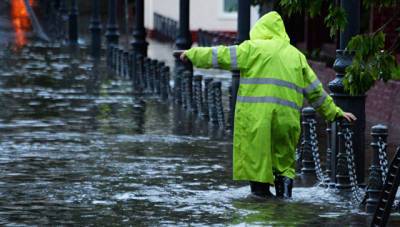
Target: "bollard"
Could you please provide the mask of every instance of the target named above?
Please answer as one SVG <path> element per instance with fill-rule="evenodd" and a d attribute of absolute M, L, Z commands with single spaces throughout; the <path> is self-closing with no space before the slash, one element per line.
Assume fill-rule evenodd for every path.
<path fill-rule="evenodd" d="M 136 70 L 134 78 L 135 78 L 135 81 L 138 87 L 138 89 L 142 90 L 146 89 L 145 88 L 144 71 L 143 62 L 144 61 L 143 56 L 139 54 L 135 54 L 136 60 Z"/>
<path fill-rule="evenodd" d="M 120 54 L 120 48 L 121 47 L 117 46 L 115 52 L 116 57 L 115 70 L 115 74 L 118 75 L 119 75 L 121 65 Z"/>
<path fill-rule="evenodd" d="M 163 68 L 165 65 L 165 63 L 163 62 L 159 62 L 157 67 L 157 71 L 155 79 L 155 88 L 156 94 L 160 96 L 161 94 L 161 84 L 162 84 L 166 81 L 163 81 Z"/>
<path fill-rule="evenodd" d="M 151 88 L 150 85 L 151 77 L 150 79 L 151 75 L 150 76 L 151 72 L 151 59 L 146 57 L 144 59 L 144 65 L 143 63 L 144 68 L 144 72 L 145 86 L 146 90 L 149 90 Z"/>
<path fill-rule="evenodd" d="M 107 45 L 107 60 L 109 69 L 112 70 L 113 66 L 113 45 L 109 45 L 108 47 Z"/>
<path fill-rule="evenodd" d="M 164 65 L 161 69 L 161 72 L 162 70 L 160 81 L 161 79 L 160 86 L 160 93 L 162 100 L 166 100 L 168 99 L 169 89 L 169 77 L 170 71 L 169 67 Z"/>
<path fill-rule="evenodd" d="M 114 58 L 113 69 L 114 73 L 116 73 L 118 65 L 118 45 L 114 45 L 113 52 L 113 60 Z"/>
<path fill-rule="evenodd" d="M 122 70 L 122 77 L 127 78 L 129 77 L 129 52 L 127 51 L 123 51 L 123 62 L 122 67 L 123 65 Z"/>
<path fill-rule="evenodd" d="M 113 61 L 112 56 L 112 45 L 108 45 L 110 46 L 106 46 L 106 51 L 107 49 L 106 54 L 107 54 L 106 57 L 107 64 L 109 69 L 112 69 L 112 65 Z"/>
<path fill-rule="evenodd" d="M 212 85 L 216 82 L 214 81 L 210 83 L 208 89 L 207 103 L 208 105 L 208 112 L 210 123 L 215 124 L 219 123 L 218 122 L 218 119 L 216 106 L 215 99 L 215 91 L 213 88 L 214 86 Z"/>
<path fill-rule="evenodd" d="M 111 46 L 107 46 L 106 49 L 106 64 L 108 69 L 112 68 L 111 67 L 112 62 L 111 59 Z"/>
<path fill-rule="evenodd" d="M 209 91 L 211 88 L 211 84 L 213 80 L 212 78 L 206 78 L 205 80 L 204 97 L 204 102 L 203 113 L 203 117 L 207 119 L 208 121 L 210 114 L 209 116 L 209 112 L 208 97 Z"/>
<path fill-rule="evenodd" d="M 232 90 L 232 86 L 230 86 L 228 87 L 229 95 L 229 110 L 227 122 L 227 129 L 232 131 L 233 130 L 232 126 L 233 128 L 234 114 L 233 101 Z"/>
<path fill-rule="evenodd" d="M 124 66 L 124 51 L 122 47 L 120 47 L 118 51 L 119 63 L 118 61 L 119 66 L 117 74 L 118 75 L 122 77 L 123 76 Z"/>
<path fill-rule="evenodd" d="M 311 136 L 310 131 L 310 121 L 315 119 L 316 114 L 314 108 L 310 107 L 307 107 L 302 109 L 302 119 L 303 137 L 304 141 L 303 142 L 302 166 L 301 170 L 302 174 L 314 174 L 315 172 L 315 164 L 313 160 L 311 147 L 312 148 L 311 144 L 312 142 L 310 136 Z"/>
<path fill-rule="evenodd" d="M 350 179 L 348 166 L 346 150 L 346 142 L 345 135 L 346 129 L 350 128 L 350 124 L 344 120 L 341 122 L 339 122 L 339 128 L 338 137 L 338 153 L 337 157 L 336 176 L 336 188 L 341 189 L 348 189 L 351 187 L 350 183 Z"/>
<path fill-rule="evenodd" d="M 325 175 L 328 176 L 327 181 L 324 183 L 330 184 L 328 183 L 333 183 L 331 178 L 332 172 L 332 165 L 331 167 L 332 161 L 332 152 L 331 143 L 332 137 L 331 133 L 332 133 L 331 125 L 328 121 L 327 123 L 326 134 L 327 135 L 326 150 L 326 166 Z"/>
<path fill-rule="evenodd" d="M 184 82 L 185 88 L 184 86 L 185 94 L 185 99 L 183 100 L 186 100 L 186 106 L 189 110 L 193 110 L 193 76 L 192 72 L 187 70 L 188 71 L 185 71 L 183 75 L 184 77 Z"/>
<path fill-rule="evenodd" d="M 202 88 L 202 84 L 203 76 L 199 75 L 195 75 L 194 78 L 193 88 L 194 98 L 193 97 L 194 103 L 193 108 L 195 113 L 198 113 L 199 116 L 201 116 L 203 111 L 202 112 L 203 105 Z"/>
<path fill-rule="evenodd" d="M 151 62 L 151 71 L 150 84 L 151 88 L 150 88 L 152 93 L 155 93 L 156 89 L 156 77 L 158 65 L 158 60 L 154 59 Z"/>
<path fill-rule="evenodd" d="M 184 84 L 183 77 L 183 72 L 185 68 L 181 65 L 176 65 L 175 70 L 176 70 L 175 79 L 174 93 L 176 101 L 179 104 L 183 104 L 183 98 L 182 100 L 183 94 L 182 96 Z"/>
<path fill-rule="evenodd" d="M 221 129 L 224 129 L 225 127 L 225 116 L 223 108 L 222 97 L 221 83 L 222 82 L 218 81 L 212 84 L 214 92 L 214 97 L 215 107 L 217 119 L 218 124 Z"/>
<path fill-rule="evenodd" d="M 134 76 L 135 78 L 136 70 L 136 57 L 134 53 L 132 52 L 130 53 L 129 54 L 129 78 L 133 81 L 135 81 Z"/>
<path fill-rule="evenodd" d="M 118 74 L 119 66 L 120 68 L 119 64 L 120 66 L 119 57 L 119 48 L 120 47 L 116 46 L 114 51 L 115 57 L 115 64 L 114 73 L 117 74 Z"/>
<path fill-rule="evenodd" d="M 372 146 L 373 152 L 371 166 L 369 169 L 369 173 L 367 189 L 367 193 L 368 199 L 366 200 L 366 204 L 365 211 L 368 213 L 374 213 L 377 205 L 379 201 L 380 194 L 383 188 L 382 172 L 381 167 L 380 160 L 379 155 L 380 157 L 380 150 L 386 153 L 386 149 L 379 148 L 382 143 L 387 143 L 388 129 L 385 125 L 380 124 L 372 127 L 371 134 L 373 139 L 370 145 Z"/>
<path fill-rule="evenodd" d="M 189 107 L 187 106 L 188 102 L 187 98 L 188 96 L 188 91 L 187 86 L 188 88 L 188 82 L 190 75 L 189 71 L 185 71 L 182 73 L 182 77 L 181 88 L 182 86 L 181 95 L 182 105 L 184 109 L 187 109 Z"/>

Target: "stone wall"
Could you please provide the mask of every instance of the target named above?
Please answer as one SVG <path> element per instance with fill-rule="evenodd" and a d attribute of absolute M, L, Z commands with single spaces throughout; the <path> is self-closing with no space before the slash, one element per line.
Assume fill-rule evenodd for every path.
<path fill-rule="evenodd" d="M 367 128 L 366 136 L 369 140 L 370 129 L 374 124 L 382 123 L 387 125 L 389 129 L 389 142 L 392 144 L 400 144 L 400 81 L 390 81 L 386 83 L 379 81 L 375 85 L 367 94 L 366 107 L 366 130 Z M 320 62 L 310 61 L 310 64 L 327 90 L 327 84 L 335 77 L 335 73 L 333 69 L 328 67 L 323 63 Z"/>

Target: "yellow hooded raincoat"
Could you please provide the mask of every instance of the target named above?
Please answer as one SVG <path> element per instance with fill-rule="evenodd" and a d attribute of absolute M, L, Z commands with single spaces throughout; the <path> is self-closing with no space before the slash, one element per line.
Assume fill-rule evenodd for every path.
<path fill-rule="evenodd" d="M 277 12 L 270 12 L 259 19 L 250 32 L 250 40 L 246 41 L 239 45 L 211 47 L 197 47 L 186 51 L 186 56 L 196 67 L 207 68 L 213 67 L 229 70 L 239 69 L 241 77 L 235 112 L 233 170 L 233 180 L 247 180 L 274 184 L 274 173 L 294 179 L 295 175 L 295 150 L 300 134 L 300 111 L 305 97 L 314 108 L 328 120 L 333 120 L 339 116 L 343 116 L 343 111 L 335 105 L 332 99 L 324 90 L 320 82 L 308 64 L 304 55 L 290 44 L 282 19 Z"/>

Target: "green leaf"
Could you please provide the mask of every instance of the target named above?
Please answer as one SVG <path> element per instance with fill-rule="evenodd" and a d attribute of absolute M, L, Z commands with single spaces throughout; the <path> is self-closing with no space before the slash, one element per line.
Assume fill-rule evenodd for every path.
<path fill-rule="evenodd" d="M 324 21 L 327 26 L 330 30 L 330 36 L 332 37 L 337 34 L 335 33 L 338 31 L 343 31 L 347 23 L 346 12 L 341 8 L 336 6 L 332 3 L 331 3 L 328 10 L 328 14 L 325 18 Z"/>

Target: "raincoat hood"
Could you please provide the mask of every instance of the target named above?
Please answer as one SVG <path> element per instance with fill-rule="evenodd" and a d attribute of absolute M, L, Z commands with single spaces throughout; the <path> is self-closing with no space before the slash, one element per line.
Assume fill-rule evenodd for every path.
<path fill-rule="evenodd" d="M 268 13 L 259 19 L 253 27 L 250 32 L 250 40 L 255 40 L 278 39 L 282 39 L 290 43 L 290 39 L 286 32 L 285 27 L 283 21 L 281 17 L 277 12 L 273 11 L 269 13 Z"/>

